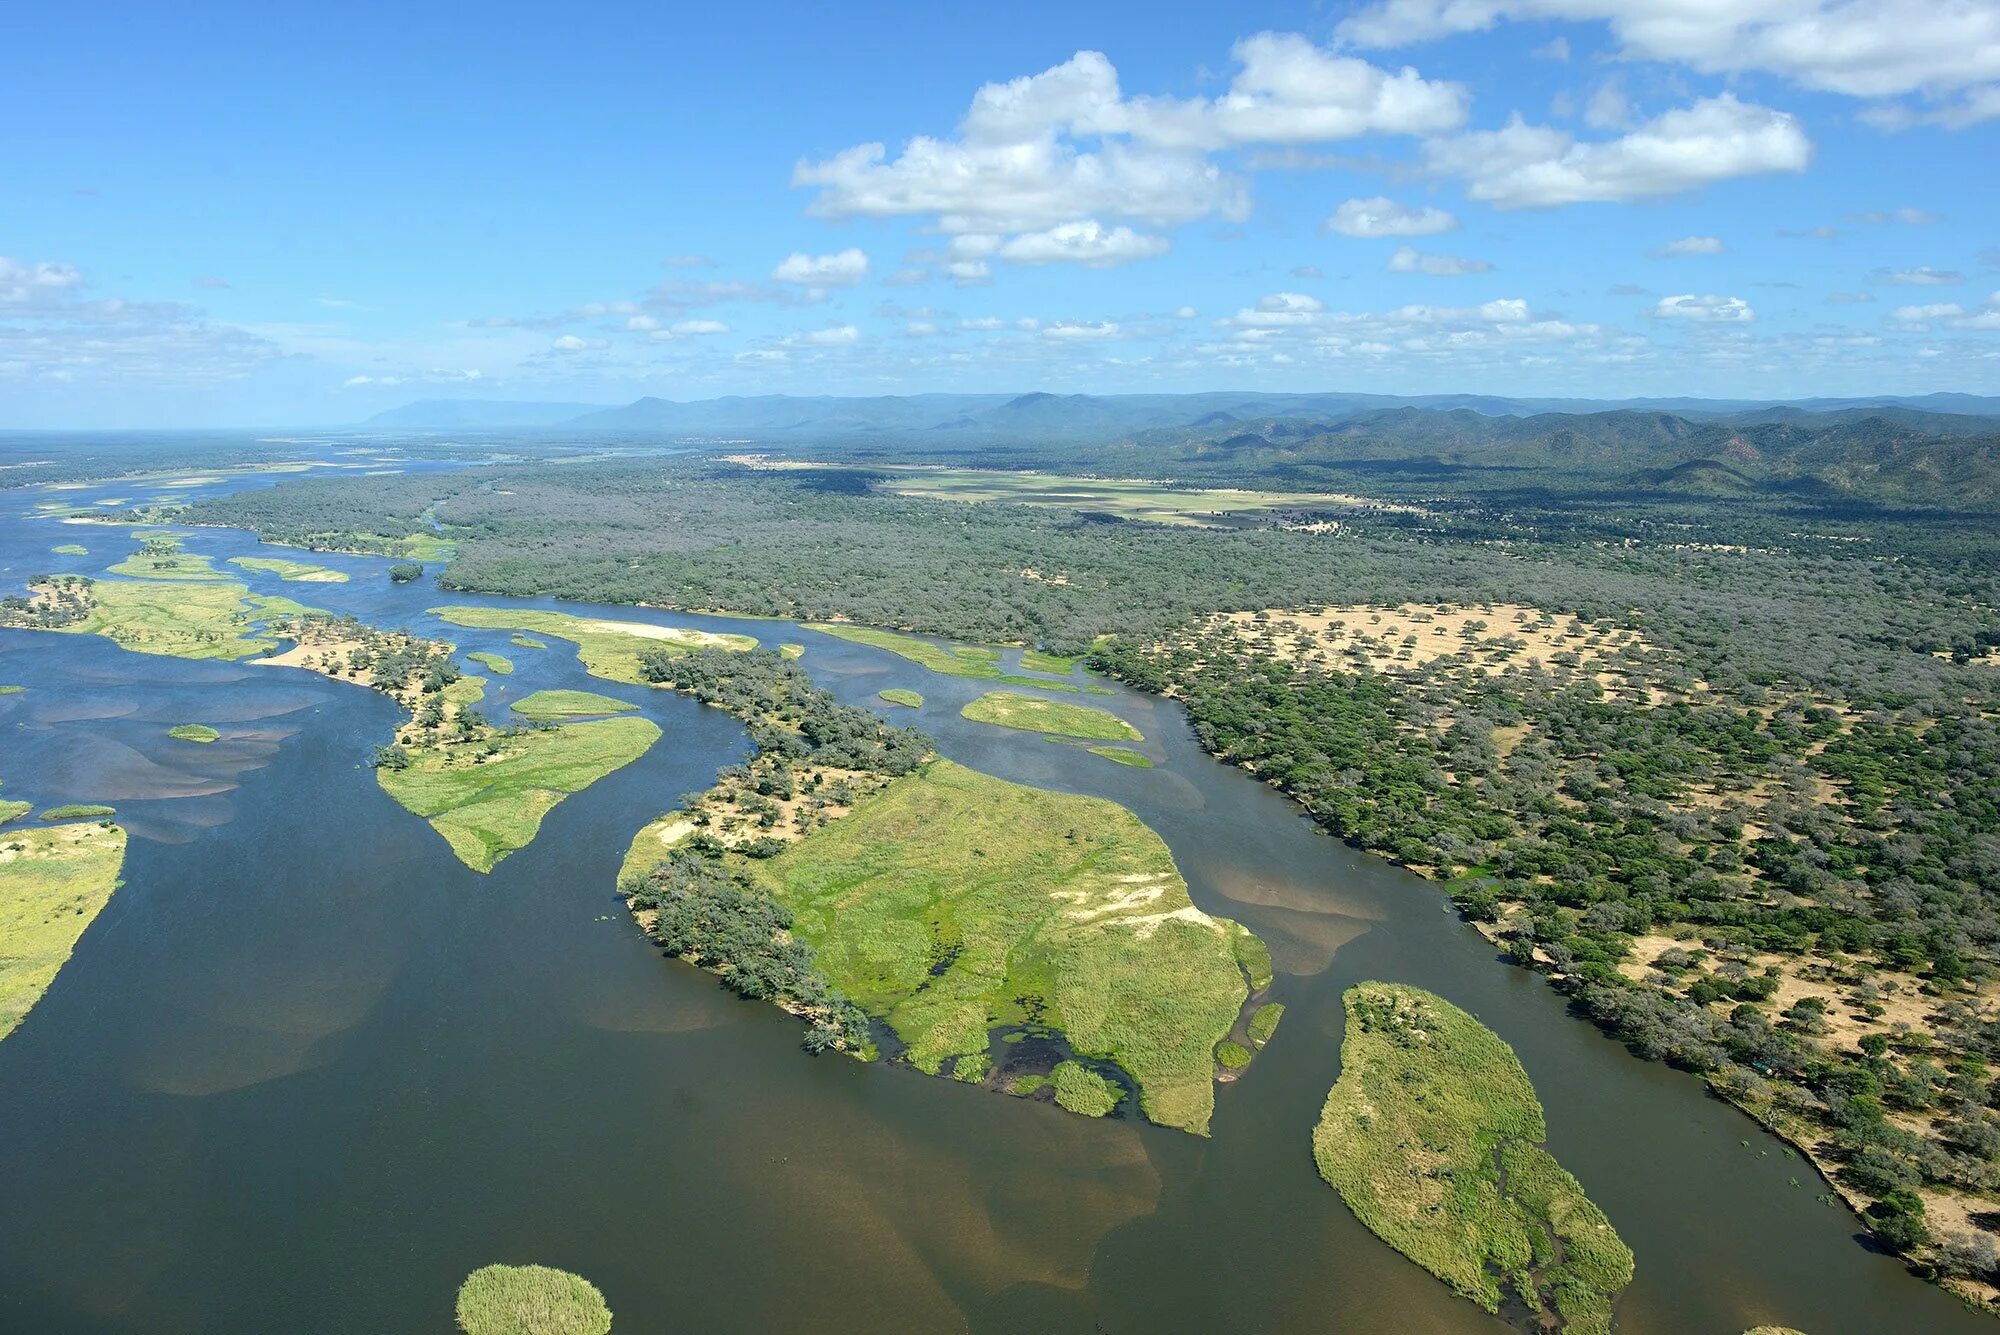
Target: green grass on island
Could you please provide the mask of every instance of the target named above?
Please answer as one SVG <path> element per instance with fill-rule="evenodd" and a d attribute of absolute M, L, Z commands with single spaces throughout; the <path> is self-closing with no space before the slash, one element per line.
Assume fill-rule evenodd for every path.
<path fill-rule="evenodd" d="M 1546 1126 L 1540 1102 L 1511 1047 L 1472 1016 L 1431 993 L 1404 985 L 1370 982 L 1349 989 L 1340 1076 L 1328 1097 L 1312 1142 L 1319 1170 L 1361 1221 L 1392 1246 L 1492 1313 L 1509 1299 L 1579 1335 L 1601 1335 L 1611 1329 L 1613 1299 L 1633 1276 L 1633 1256 L 1602 1213 L 1544 1147 Z"/>
<path fill-rule="evenodd" d="M 981 696 L 962 707 L 961 716 L 972 721 L 1016 729 L 1080 738 L 1129 741 L 1143 740 L 1143 734 L 1127 722 L 1103 710 L 1067 702 L 1044 700 L 1006 691 L 993 691 Z"/>
<path fill-rule="evenodd" d="M 306 609 L 289 599 L 253 594 L 241 583 L 162 580 L 98 580 L 87 584 L 75 619 L 59 624 L 16 623 L 60 632 L 98 634 L 131 651 L 191 659 L 235 660 L 263 656 L 277 648 L 278 639 L 260 630 L 257 622 L 303 613 Z"/>
<path fill-rule="evenodd" d="M 912 635 L 845 623 L 807 623 L 805 628 L 848 641 L 891 652 L 941 675 L 997 680 L 1006 684 L 1034 686 L 1055 691 L 1076 691 L 1076 686 L 1003 673 L 997 662 L 998 651 L 986 646 L 962 645 L 941 646 Z"/>
<path fill-rule="evenodd" d="M 428 820 L 466 866 L 483 873 L 533 840 L 545 815 L 564 799 L 642 756 L 661 733 L 648 719 L 619 718 L 522 731 L 462 745 L 440 744 L 416 748 L 404 768 L 377 768 L 379 784 L 406 809 Z"/>
<path fill-rule="evenodd" d="M 514 670 L 514 664 L 509 658 L 496 652 L 484 651 L 476 651 L 465 654 L 467 659 L 484 667 L 498 675 L 511 675 Z"/>
<path fill-rule="evenodd" d="M 546 642 L 525 634 L 516 633 L 510 636 L 510 642 L 517 647 L 536 650 L 543 650 L 548 647 Z"/>
<path fill-rule="evenodd" d="M 462 1284 L 456 1302 L 457 1325 L 467 1335 L 604 1335 L 611 1329 L 612 1315 L 600 1291 L 584 1278 L 558 1269 L 536 1265 L 495 1265 L 475 1270 Z"/>
<path fill-rule="evenodd" d="M 200 724 L 183 724 L 168 729 L 168 736 L 178 740 L 204 744 L 212 743 L 220 738 L 221 733 L 211 726 Z"/>
<path fill-rule="evenodd" d="M 10 1034 L 49 987 L 78 940 L 117 887 L 127 840 L 122 828 L 91 823 L 9 831 L 0 836 L 0 1039 Z"/>
<path fill-rule="evenodd" d="M 115 815 L 115 808 L 110 805 L 78 803 L 60 805 L 46 809 L 39 819 L 50 822 L 103 819 Z"/>
<path fill-rule="evenodd" d="M 89 549 L 81 544 L 73 543 L 66 543 L 54 546 L 51 550 L 54 554 L 74 556 L 89 556 Z"/>
<path fill-rule="evenodd" d="M 742 859 L 744 872 L 792 913 L 794 934 L 807 943 L 833 986 L 895 1030 L 912 1065 L 935 1075 L 951 1060 L 985 1053 L 994 1028 L 1028 1023 L 1061 1032 L 1080 1056 L 1114 1063 L 1134 1078 L 1144 1113 L 1158 1123 L 1206 1135 L 1214 1100 L 1213 1047 L 1230 1033 L 1249 994 L 1237 943 L 1256 939 L 1236 923 L 1197 910 L 1163 840 L 1132 813 L 1107 800 L 1026 788 L 937 759 L 859 802 L 852 812 L 764 860 Z"/>
<path fill-rule="evenodd" d="M 1274 1036 L 1286 1008 L 1282 1003 L 1272 1002 L 1258 1007 L 1253 1014 L 1247 1028 L 1247 1033 L 1253 1044 L 1260 1048 Z"/>
<path fill-rule="evenodd" d="M 806 647 L 802 644 L 791 642 L 780 643 L 778 651 L 782 657 L 788 660 L 797 660 L 803 657 Z"/>
<path fill-rule="evenodd" d="M 545 689 L 533 693 L 511 704 L 512 711 L 528 719 L 540 721 L 622 713 L 635 710 L 639 707 L 628 702 L 593 692 L 563 689 Z"/>
<path fill-rule="evenodd" d="M 921 708 L 924 703 L 924 697 L 916 691 L 904 688 L 887 688 L 878 693 L 881 699 L 889 703 L 910 708 Z"/>
<path fill-rule="evenodd" d="M 1248 1066 L 1253 1056 L 1251 1050 L 1233 1040 L 1226 1040 L 1216 1046 L 1215 1057 L 1217 1062 L 1223 1069 L 1233 1072 L 1239 1071 Z"/>
<path fill-rule="evenodd" d="M 1084 748 L 1090 753 L 1124 766 L 1151 769 L 1155 765 L 1151 758 L 1140 752 L 1122 747 L 1100 745 Z"/>
<path fill-rule="evenodd" d="M 225 578 L 223 573 L 216 570 L 207 556 L 179 551 L 179 540 L 170 538 L 146 538 L 141 550 L 109 567 L 107 573 L 143 580 L 178 581 L 212 581 Z"/>
<path fill-rule="evenodd" d="M 17 694 L 25 691 L 26 687 L 16 684 L 0 684 L 0 696 Z"/>
<path fill-rule="evenodd" d="M 688 651 L 702 646 L 744 650 L 757 648 L 757 640 L 747 635 L 714 633 L 690 629 L 535 610 L 456 606 L 429 609 L 449 624 L 474 628 L 516 630 L 561 638 L 575 643 L 586 671 L 601 678 L 631 684 L 647 684 L 640 671 L 640 656 L 648 650 Z"/>
<path fill-rule="evenodd" d="M 0 825 L 8 824 L 31 811 L 33 804 L 24 800 L 0 799 Z"/>
<path fill-rule="evenodd" d="M 1079 660 L 1075 658 L 1050 654 L 1034 649 L 1024 649 L 1018 663 L 1022 670 L 1052 673 L 1065 676 L 1070 674 Z"/>
<path fill-rule="evenodd" d="M 335 583 L 349 582 L 350 577 L 347 573 L 325 567 L 283 558 L 251 557 L 232 557 L 228 562 L 253 571 L 272 574 L 287 582 Z"/>
<path fill-rule="evenodd" d="M 1115 1083 L 1080 1063 L 1065 1060 L 1054 1068 L 1049 1079 L 1056 1102 L 1067 1111 L 1088 1117 L 1104 1117 L 1114 1111 L 1124 1094 Z"/>

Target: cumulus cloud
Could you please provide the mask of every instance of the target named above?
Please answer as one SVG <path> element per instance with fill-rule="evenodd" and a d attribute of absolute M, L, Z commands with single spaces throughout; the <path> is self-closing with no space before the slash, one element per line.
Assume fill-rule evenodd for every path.
<path fill-rule="evenodd" d="M 1092 268 L 1104 268 L 1165 254 L 1172 245 L 1166 237 L 1138 233 L 1126 225 L 1107 229 L 1095 220 L 1085 220 L 1013 237 L 998 246 L 994 253 L 1011 264 L 1038 265 L 1070 261 Z"/>
<path fill-rule="evenodd" d="M 1804 170 L 1810 160 L 1813 147 L 1792 115 L 1723 95 L 1669 111 L 1623 136 L 1606 141 L 1582 142 L 1563 130 L 1527 124 L 1517 116 L 1503 129 L 1468 133 L 1427 141 L 1424 155 L 1432 172 L 1464 179 L 1467 196 L 1506 209 L 1544 208 L 1584 202 L 1620 202 L 1676 194 L 1740 176 Z"/>
<path fill-rule="evenodd" d="M 784 341 L 789 346 L 823 348 L 853 345 L 861 339 L 860 330 L 855 326 L 850 324 L 833 326 L 805 332 L 791 336 Z"/>
<path fill-rule="evenodd" d="M 1406 237 L 1435 235 L 1455 230 L 1458 225 L 1457 219 L 1445 210 L 1429 206 L 1413 207 L 1380 196 L 1352 199 L 1341 204 L 1323 225 L 1324 230 L 1355 238 Z"/>
<path fill-rule="evenodd" d="M 1121 326 L 1116 321 L 1085 322 L 1058 321 L 1041 328 L 1039 332 L 1042 337 L 1058 341 L 1090 341 L 1115 339 L 1122 336 Z"/>
<path fill-rule="evenodd" d="M 851 286 L 865 277 L 869 270 L 869 257 L 858 248 L 849 248 L 834 254 L 815 256 L 800 252 L 792 253 L 772 270 L 770 277 L 775 282 L 811 287 Z"/>
<path fill-rule="evenodd" d="M 1660 299 L 1652 313 L 1655 318 L 1714 323 L 1749 323 L 1755 320 L 1755 312 L 1743 298 L 1729 296 L 1682 294 Z"/>
<path fill-rule="evenodd" d="M 550 346 L 550 351 L 561 354 L 571 354 L 589 351 L 600 351 L 610 346 L 607 340 L 597 339 L 588 339 L 572 334 L 563 334 L 553 340 Z"/>
<path fill-rule="evenodd" d="M 1432 135 L 1462 125 L 1470 96 L 1459 84 L 1424 79 L 1415 69 L 1389 70 L 1318 46 L 1299 34 L 1261 33 L 1238 42 L 1232 53 L 1238 67 L 1226 92 L 1212 99 L 1125 94 L 1110 60 L 1091 50 L 1037 74 L 980 87 L 954 136 L 913 136 L 893 156 L 883 143 L 860 144 L 818 161 L 800 161 L 793 171 L 793 185 L 816 191 L 808 211 L 824 218 L 926 216 L 944 233 L 1018 234 L 1029 254 L 1071 259 L 1048 233 L 1109 218 L 1161 229 L 1213 216 L 1240 221 L 1249 211 L 1248 185 L 1213 159 L 1222 149 L 1309 144 L 1373 134 Z M 1084 244 L 1073 258 L 1094 263 L 1100 249 Z"/>
<path fill-rule="evenodd" d="M 22 262 L 0 256 L 0 379 L 24 377 L 57 381 L 80 381 L 99 378 L 160 383 L 200 383 L 239 378 L 281 353 L 276 343 L 250 330 L 208 322 L 197 309 L 177 302 L 133 301 L 121 298 L 92 296 L 83 274 L 73 265 L 54 261 Z"/>
<path fill-rule="evenodd" d="M 1650 252 L 1655 258 L 1666 258 L 1723 254 L 1727 248 L 1719 238 L 1708 236 L 1688 236 L 1673 240 Z"/>
<path fill-rule="evenodd" d="M 1485 30 L 1502 21 L 1570 20 L 1606 22 L 1627 57 L 1677 62 L 1714 75 L 1765 70 L 1812 89 L 1869 99 L 1922 97 L 1927 110 L 1891 102 L 1876 118 L 1905 124 L 1925 120 L 1950 126 L 2000 115 L 2000 8 L 1985 0 L 1679 0 L 1377 0 L 1339 24 L 1338 37 L 1360 48 L 1395 47 L 1461 32 Z"/>
<path fill-rule="evenodd" d="M 1891 316 L 1892 323 L 1920 332 L 1940 323 L 1952 328 L 1972 330 L 2000 330 L 2000 292 L 1995 292 L 1977 310 L 1968 310 L 1958 303 L 1948 302 L 1905 305 L 1896 309 Z"/>
<path fill-rule="evenodd" d="M 1423 253 L 1408 245 L 1397 247 L 1387 266 L 1389 272 L 1420 273 L 1432 276 L 1457 276 L 1490 271 L 1493 267 L 1489 262 L 1443 254 Z"/>

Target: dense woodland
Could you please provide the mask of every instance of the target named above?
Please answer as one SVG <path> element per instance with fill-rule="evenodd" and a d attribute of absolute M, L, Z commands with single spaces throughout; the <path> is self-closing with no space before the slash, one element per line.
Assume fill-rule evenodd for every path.
<path fill-rule="evenodd" d="M 1890 1244 L 1949 1274 L 1994 1281 L 1989 1221 L 2000 1206 L 2000 1095 L 1989 1069 L 2000 1057 L 2000 656 L 2000 546 L 1992 513 L 1906 505 L 1903 486 L 1703 488 L 1558 461 L 1533 466 L 1301 462 L 1255 449 L 1190 451 L 1183 479 L 1290 490 L 1316 484 L 1411 502 L 1413 512 L 1326 507 L 1202 530 L 1052 508 L 915 499 L 880 493 L 865 466 L 752 472 L 704 457 L 289 484 L 198 505 L 189 518 L 252 527 L 279 541 L 335 548 L 347 534 L 441 532 L 460 545 L 447 587 L 859 622 L 1095 655 L 1099 668 L 1183 699 L 1206 747 L 1283 785 L 1330 831 L 1439 877 L 1508 958 L 1551 975 L 1583 1012 L 1645 1054 L 1685 1065 L 1813 1151 Z M 1218 624 L 1216 612 L 1496 602 L 1638 632 L 1652 651 L 1619 663 L 1627 690 L 1555 661 L 1499 671 L 1467 658 L 1404 671 L 1301 658 L 1253 624 Z M 743 675 L 798 671 L 762 654 L 732 667 L 709 659 L 661 659 L 661 679 L 743 712 L 765 687 Z M 1062 461 L 1024 449 L 1021 461 L 1082 471 L 1097 457 L 1083 449 Z"/>

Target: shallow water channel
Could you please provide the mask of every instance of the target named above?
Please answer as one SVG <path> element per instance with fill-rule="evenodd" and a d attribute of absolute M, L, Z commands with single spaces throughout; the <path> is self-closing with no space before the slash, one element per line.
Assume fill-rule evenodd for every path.
<path fill-rule="evenodd" d="M 1210 1140 L 1123 1119 L 1100 1122 L 901 1070 L 802 1053 L 799 1023 L 657 953 L 614 898 L 615 870 L 634 831 L 747 752 L 740 725 L 681 696 L 588 678 L 565 640 L 538 651 L 426 616 L 439 603 L 508 603 L 389 583 L 386 560 L 261 549 L 349 571 L 350 584 L 288 583 L 223 563 L 260 550 L 249 534 L 203 529 L 186 543 L 256 590 L 509 656 L 518 670 L 489 678 L 486 713 L 541 687 L 581 687 L 635 701 L 665 732 L 646 757 L 557 807 L 534 843 L 482 877 L 459 864 L 439 836 L 380 792 L 367 761 L 400 716 L 386 697 L 300 671 L 128 654 L 100 637 L 0 630 L 0 679 L 29 689 L 0 699 L 0 792 L 39 803 L 108 802 L 134 836 L 120 888 L 41 1003 L 0 1049 L 0 1332 L 447 1332 L 460 1279 L 487 1261 L 539 1262 L 580 1272 L 603 1288 L 621 1331 L 1492 1332 L 1507 1329 L 1377 1242 L 1315 1175 L 1309 1134 L 1338 1067 L 1341 990 L 1370 977 L 1420 984 L 1469 1009 L 1514 1045 L 1548 1109 L 1552 1150 L 1603 1207 L 1637 1255 L 1637 1277 L 1618 1306 L 1621 1332 L 1729 1335 L 1768 1321 L 1812 1332 L 1989 1331 L 1991 1325 L 1865 1246 L 1808 1164 L 1685 1075 L 1637 1060 L 1579 1020 L 1540 979 L 1502 964 L 1429 883 L 1315 833 L 1286 798 L 1201 754 L 1175 705 L 1124 690 L 1090 700 L 1139 726 L 1156 769 L 1127 768 L 1037 736 L 962 721 L 957 710 L 991 683 L 934 675 L 897 657 L 781 624 L 603 607 L 602 614 L 800 642 L 816 681 L 934 733 L 949 758 L 1007 779 L 1117 799 L 1165 836 L 1201 908 L 1244 921 L 1273 947 L 1284 1025 L 1243 1077 L 1221 1089 Z M 33 503 L 144 495 L 130 483 L 82 490 L 0 492 L 0 591 L 44 569 L 97 574 L 134 548 L 128 530 L 36 517 Z M 175 723 L 211 723 L 226 737 L 206 747 L 166 737 Z M 883 687 L 920 691 L 921 711 L 882 706 Z"/>

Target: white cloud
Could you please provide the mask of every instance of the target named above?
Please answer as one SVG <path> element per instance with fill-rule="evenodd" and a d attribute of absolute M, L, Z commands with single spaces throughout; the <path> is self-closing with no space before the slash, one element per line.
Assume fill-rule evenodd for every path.
<path fill-rule="evenodd" d="M 1749 323 L 1755 320 L 1755 312 L 1743 298 L 1728 296 L 1683 294 L 1661 298 L 1652 313 L 1655 318 L 1715 323 Z"/>
<path fill-rule="evenodd" d="M 640 332 L 657 331 L 660 327 L 660 322 L 656 317 L 645 315 L 634 315 L 627 318 L 626 327 L 629 331 Z"/>
<path fill-rule="evenodd" d="M 851 286 L 865 277 L 869 270 L 869 257 L 858 248 L 849 248 L 834 254 L 815 256 L 795 251 L 773 269 L 770 276 L 773 281 L 811 287 Z"/>
<path fill-rule="evenodd" d="M 961 260 L 947 263 L 944 271 L 954 284 L 961 287 L 978 286 L 990 281 L 991 272 L 989 264 L 984 260 Z"/>
<path fill-rule="evenodd" d="M 1050 324 L 1040 329 L 1041 337 L 1061 341 L 1091 341 L 1113 339 L 1121 337 L 1121 326 L 1115 321 L 1090 322 L 1073 322 L 1063 321 Z"/>
<path fill-rule="evenodd" d="M 1606 22 L 1628 57 L 1678 62 L 1715 75 L 1763 69 L 1810 88 L 1874 100 L 1919 95 L 1934 105 L 1922 113 L 1900 105 L 1886 108 L 1881 119 L 1964 124 L 2000 114 L 2000 7 L 1987 0 L 1634 0 L 1379 0 L 1338 25 L 1338 36 L 1362 48 L 1399 46 L 1455 33 L 1488 29 L 1500 21 L 1559 19 Z"/>
<path fill-rule="evenodd" d="M 704 336 L 717 335 L 729 332 L 729 326 L 723 322 L 705 319 L 690 319 L 676 322 L 670 327 L 670 331 L 677 336 Z"/>
<path fill-rule="evenodd" d="M 860 331 L 854 325 L 838 325 L 794 335 L 787 339 L 787 343 L 794 346 L 827 347 L 849 346 L 860 340 Z"/>
<path fill-rule="evenodd" d="M 1714 255 L 1725 253 L 1726 248 L 1721 239 L 1710 236 L 1686 236 L 1669 242 L 1651 252 L 1653 256 L 1661 258 Z"/>
<path fill-rule="evenodd" d="M 1563 130 L 1525 124 L 1518 116 L 1501 130 L 1473 132 L 1426 142 L 1425 157 L 1432 172 L 1463 178 L 1467 195 L 1505 209 L 1542 208 L 1584 202 L 1618 202 L 1675 194 L 1734 177 L 1805 169 L 1813 148 L 1793 116 L 1723 95 L 1669 111 L 1626 135 L 1605 142 L 1581 142 Z"/>
<path fill-rule="evenodd" d="M 1199 312 L 1192 306 L 1184 305 L 1177 308 L 1172 314 L 1174 319 L 1187 320 L 1197 318 Z"/>
<path fill-rule="evenodd" d="M 1893 223 L 1912 225 L 1927 225 L 1940 221 L 1940 216 L 1930 211 L 1908 206 L 1889 210 L 1873 210 L 1844 216 L 1845 221 L 1874 225 Z"/>
<path fill-rule="evenodd" d="M 1389 272 L 1420 273 L 1432 276 L 1456 276 L 1490 271 L 1493 266 L 1485 261 L 1442 254 L 1423 253 L 1408 245 L 1398 246 L 1387 266 Z"/>
<path fill-rule="evenodd" d="M 586 339 L 573 334 L 565 334 L 557 337 L 550 345 L 550 351 L 563 354 L 603 350 L 609 346 L 608 340 L 596 339 Z"/>
<path fill-rule="evenodd" d="M 1259 145 L 1299 145 L 1373 134 L 1434 135 L 1462 125 L 1469 96 L 1461 85 L 1423 79 L 1413 68 L 1392 71 L 1322 48 L 1298 34 L 1261 33 L 1238 42 L 1232 52 L 1239 67 L 1226 93 L 1212 100 L 1124 94 L 1111 61 L 1090 50 L 1037 74 L 979 88 L 954 137 L 915 136 L 892 156 L 883 143 L 862 144 L 795 167 L 792 184 L 817 191 L 808 210 L 823 217 L 930 216 L 945 233 L 1036 233 L 1093 219 L 1125 219 L 1158 228 L 1215 216 L 1241 220 L 1250 210 L 1246 183 L 1211 159 L 1218 150 Z"/>
<path fill-rule="evenodd" d="M 1920 286 L 1954 285 L 1963 281 L 1963 275 L 1957 271 L 1938 269 L 1927 265 L 1897 270 L 1878 270 L 1875 276 L 1882 281 L 1893 285 Z"/>
<path fill-rule="evenodd" d="M 1930 321 L 1963 316 L 1967 313 L 1958 303 L 1931 303 L 1919 305 L 1907 305 L 1899 307 L 1892 313 L 1892 319 L 1901 323 L 1925 323 Z"/>
<path fill-rule="evenodd" d="M 1449 212 L 1431 206 L 1411 207 L 1380 196 L 1362 199 L 1351 199 L 1343 202 L 1325 222 L 1324 229 L 1346 236 L 1360 238 L 1403 237 L 1436 235 L 1456 229 L 1458 222 Z"/>
<path fill-rule="evenodd" d="M 1583 114 L 1584 123 L 1593 128 L 1604 130 L 1621 129 L 1630 125 L 1633 109 L 1621 83 L 1614 79 L 1599 86 L 1586 104 Z"/>
<path fill-rule="evenodd" d="M 1009 263 L 1029 266 L 1071 261 L 1091 268 L 1104 268 L 1165 254 L 1172 246 L 1166 237 L 1138 233 L 1126 225 L 1105 229 L 1095 219 L 1058 225 L 1045 231 L 1021 234 L 1001 244 L 995 253 Z"/>
<path fill-rule="evenodd" d="M 1008 328 L 1008 321 L 995 317 L 976 317 L 960 320 L 959 328 L 970 331 L 996 331 Z"/>
<path fill-rule="evenodd" d="M 74 265 L 48 261 L 28 263 L 0 257 L 0 379 L 26 378 L 62 382 L 201 384 L 242 378 L 259 365 L 280 355 L 279 345 L 254 330 L 208 323 L 197 309 L 177 302 L 133 301 L 115 297 L 92 297 L 83 274 Z"/>

